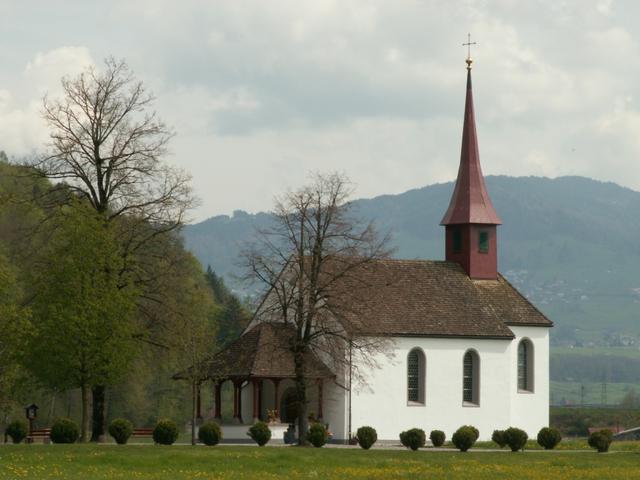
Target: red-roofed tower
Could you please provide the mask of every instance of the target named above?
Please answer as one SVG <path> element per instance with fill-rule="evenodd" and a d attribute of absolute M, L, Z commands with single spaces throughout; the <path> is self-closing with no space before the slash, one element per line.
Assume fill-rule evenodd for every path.
<path fill-rule="evenodd" d="M 446 230 L 446 260 L 459 263 L 472 279 L 497 279 L 497 225 L 502 224 L 493 206 L 488 194 L 481 168 L 474 114 L 471 75 L 471 56 L 466 59 L 467 67 L 467 84 L 460 164 L 454 191 L 448 208 L 441 222 Z"/>

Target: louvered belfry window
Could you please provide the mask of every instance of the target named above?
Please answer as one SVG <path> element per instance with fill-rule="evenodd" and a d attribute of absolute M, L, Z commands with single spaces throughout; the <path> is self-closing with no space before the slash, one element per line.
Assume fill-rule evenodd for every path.
<path fill-rule="evenodd" d="M 408 401 L 413 402 L 420 402 L 420 361 L 418 351 L 412 350 L 408 356 L 408 371 L 407 375 L 408 381 Z"/>
<path fill-rule="evenodd" d="M 481 231 L 480 233 L 479 231 L 478 244 L 478 248 L 480 253 L 488 253 L 489 251 L 489 233 L 486 231 Z"/>
<path fill-rule="evenodd" d="M 463 242 L 462 231 L 457 229 L 453 231 L 453 253 L 461 253 L 463 249 Z"/>

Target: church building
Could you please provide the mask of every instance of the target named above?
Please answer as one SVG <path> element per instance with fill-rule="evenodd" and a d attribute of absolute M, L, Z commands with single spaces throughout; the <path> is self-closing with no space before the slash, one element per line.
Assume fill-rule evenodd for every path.
<path fill-rule="evenodd" d="M 480 440 L 489 440 L 493 430 L 514 426 L 525 430 L 533 438 L 549 421 L 549 329 L 553 324 L 498 272 L 498 226 L 502 223 L 492 204 L 481 170 L 472 94 L 471 61 L 468 57 L 465 109 L 459 170 L 452 197 L 442 219 L 445 261 L 389 259 L 377 260 L 367 266 L 366 277 L 372 295 L 367 298 L 366 317 L 358 322 L 358 334 L 387 339 L 390 352 L 378 352 L 372 360 L 378 366 L 365 371 L 361 382 L 351 381 L 349 373 L 332 371 L 317 355 L 310 353 L 306 363 L 310 397 L 309 410 L 328 424 L 334 441 L 347 441 L 359 426 L 374 426 L 380 440 L 398 442 L 400 432 L 415 427 L 425 430 L 443 430 L 449 440 L 455 430 L 462 425 L 473 425 L 480 431 Z M 215 406 L 210 416 L 221 419 L 222 382 L 231 381 L 233 388 L 233 423 L 223 426 L 225 440 L 246 439 L 246 430 L 253 421 L 271 416 L 273 439 L 278 441 L 296 417 L 292 407 L 294 368 L 292 355 L 287 348 L 288 327 L 283 324 L 260 322 L 256 316 L 241 337 L 211 360 L 208 370 L 215 386 Z"/>

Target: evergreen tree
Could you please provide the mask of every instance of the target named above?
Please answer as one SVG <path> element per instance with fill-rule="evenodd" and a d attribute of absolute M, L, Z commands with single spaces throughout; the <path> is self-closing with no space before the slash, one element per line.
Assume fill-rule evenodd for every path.
<path fill-rule="evenodd" d="M 228 344 L 240 336 L 243 329 L 247 324 L 250 317 L 250 314 L 237 297 L 227 287 L 224 282 L 223 278 L 217 275 L 210 265 L 208 266 L 205 276 L 207 282 L 213 291 L 216 301 L 222 305 L 219 315 L 217 343 L 222 347 Z"/>

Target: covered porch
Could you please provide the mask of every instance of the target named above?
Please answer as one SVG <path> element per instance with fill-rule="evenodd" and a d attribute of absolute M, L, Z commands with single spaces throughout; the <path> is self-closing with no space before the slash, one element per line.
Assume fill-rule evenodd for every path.
<path fill-rule="evenodd" d="M 213 420 L 222 425 L 223 441 L 231 443 L 252 442 L 247 435 L 248 428 L 257 421 L 267 422 L 272 432 L 272 442 L 282 442 L 297 438 L 294 425 L 298 416 L 296 398 L 294 357 L 288 345 L 293 329 L 282 324 L 263 323 L 257 325 L 208 361 L 208 378 L 200 388 L 210 385 L 213 390 L 213 407 L 203 416 L 201 409 L 201 401 L 198 399 L 198 419 Z M 305 355 L 305 384 L 308 402 L 307 415 L 319 421 L 323 421 L 325 412 L 325 383 L 335 376 L 325 364 L 310 352 Z M 232 417 L 223 422 L 224 401 L 223 387 L 227 388 L 232 387 Z"/>

